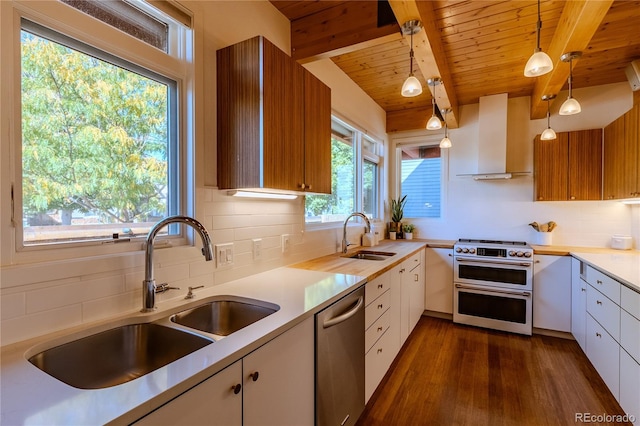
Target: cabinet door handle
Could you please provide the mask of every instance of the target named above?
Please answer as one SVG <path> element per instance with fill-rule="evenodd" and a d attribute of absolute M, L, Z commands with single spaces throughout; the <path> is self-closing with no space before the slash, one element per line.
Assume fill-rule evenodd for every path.
<path fill-rule="evenodd" d="M 596 280 L 596 283 L 600 285 L 601 285 L 604 283 L 600 280 Z"/>
<path fill-rule="evenodd" d="M 378 284 L 378 289 L 382 289 L 383 288 L 383 284 Z"/>
<path fill-rule="evenodd" d="M 249 374 L 249 378 L 251 378 L 254 382 L 258 380 L 259 376 L 259 372 L 254 372 Z"/>
<path fill-rule="evenodd" d="M 453 257 L 453 256 L 450 252 L 448 255 L 449 257 Z"/>
<path fill-rule="evenodd" d="M 383 330 L 383 327 L 378 327 L 377 330 L 377 332 L 379 332 Z"/>
<path fill-rule="evenodd" d="M 596 336 L 600 338 L 603 336 L 598 332 L 596 332 Z"/>
<path fill-rule="evenodd" d="M 602 305 L 602 302 L 599 300 L 596 301 L 597 305 Z"/>
<path fill-rule="evenodd" d="M 383 304 L 379 304 L 378 307 L 378 309 L 382 309 L 383 308 Z"/>
<path fill-rule="evenodd" d="M 312 189 L 312 185 L 306 185 L 306 188 L 304 189 L 311 190 Z"/>
<path fill-rule="evenodd" d="M 378 348 L 380 349 L 377 349 L 377 353 L 379 354 L 382 353 L 383 349 L 382 348 Z"/>
<path fill-rule="evenodd" d="M 414 274 L 414 281 L 417 282 L 419 281 L 419 277 L 418 274 Z"/>
<path fill-rule="evenodd" d="M 585 288 L 581 288 L 581 289 L 582 292 L 586 292 L 586 289 Z"/>
<path fill-rule="evenodd" d="M 298 185 L 300 189 L 304 190 L 306 186 L 304 185 L 306 184 L 302 183 Z"/>
<path fill-rule="evenodd" d="M 237 384 L 233 386 L 232 385 L 231 389 L 235 395 L 239 394 L 242 388 L 241 384 Z"/>

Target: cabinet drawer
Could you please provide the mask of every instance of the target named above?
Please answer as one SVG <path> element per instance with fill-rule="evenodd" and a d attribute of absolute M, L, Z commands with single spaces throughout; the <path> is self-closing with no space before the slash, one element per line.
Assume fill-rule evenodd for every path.
<path fill-rule="evenodd" d="M 618 400 L 623 410 L 629 415 L 635 416 L 635 425 L 640 425 L 640 365 L 623 350 L 620 350 L 620 395 Z"/>
<path fill-rule="evenodd" d="M 638 362 L 640 362 L 640 321 L 625 311 L 621 309 L 620 320 L 620 345 Z"/>
<path fill-rule="evenodd" d="M 625 286 L 621 285 L 621 301 L 620 306 L 625 310 L 636 318 L 640 320 L 640 293 L 636 292 Z"/>
<path fill-rule="evenodd" d="M 387 332 L 378 340 L 365 356 L 365 403 L 368 401 L 385 375 L 394 358 L 394 354 L 391 345 L 390 333 Z"/>
<path fill-rule="evenodd" d="M 377 341 L 386 331 L 390 326 L 390 315 L 391 310 L 387 309 L 382 316 L 375 321 L 365 332 L 365 352 L 366 354 Z"/>
<path fill-rule="evenodd" d="M 405 261 L 404 265 L 406 266 L 407 271 L 411 271 L 416 267 L 420 265 L 421 265 L 421 252 L 423 251 L 418 251 L 418 252 L 414 254 L 406 260 Z"/>
<path fill-rule="evenodd" d="M 368 282 L 367 283 L 365 289 L 365 305 L 367 306 L 390 288 L 390 274 L 385 273 Z"/>
<path fill-rule="evenodd" d="M 620 359 L 620 346 L 588 313 L 587 318 L 587 355 L 589 359 L 614 396 L 618 399 L 619 395 Z"/>
<path fill-rule="evenodd" d="M 601 326 L 605 328 L 610 335 L 618 342 L 620 338 L 620 307 L 614 303 L 597 290 L 590 286 L 587 287 L 587 310 L 591 315 Z"/>
<path fill-rule="evenodd" d="M 620 288 L 621 286 L 619 282 L 590 266 L 587 266 L 586 275 L 586 281 L 599 291 L 617 304 L 620 305 Z"/>
<path fill-rule="evenodd" d="M 365 308 L 365 330 L 369 328 L 390 306 L 390 291 L 387 291 L 384 293 Z"/>

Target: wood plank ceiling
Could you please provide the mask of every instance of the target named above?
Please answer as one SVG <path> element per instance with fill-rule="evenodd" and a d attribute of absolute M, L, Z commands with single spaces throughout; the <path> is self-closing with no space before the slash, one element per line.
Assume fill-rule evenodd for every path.
<path fill-rule="evenodd" d="M 451 107 L 453 111 L 446 119 L 450 127 L 458 126 L 458 105 L 477 103 L 480 97 L 505 92 L 511 97 L 531 96 L 531 118 L 542 118 L 546 113 L 546 103 L 539 98 L 544 94 L 555 94 L 566 89 L 570 66 L 559 59 L 562 53 L 579 50 L 583 52 L 582 58 L 573 61 L 573 88 L 580 88 L 626 81 L 625 68 L 632 60 L 640 59 L 640 38 L 637 33 L 640 20 L 640 1 L 622 0 L 541 0 L 541 48 L 554 60 L 554 70 L 547 75 L 535 78 L 524 77 L 523 68 L 536 46 L 537 0 L 486 1 L 470 0 L 397 0 L 384 1 L 288 0 L 270 0 L 291 22 L 292 56 L 302 63 L 328 57 L 387 112 L 387 132 L 424 128 L 431 113 L 432 88 L 426 85 L 426 78 L 442 77 L 443 84 L 435 90 L 439 108 Z M 400 25 L 410 19 L 419 19 L 424 25 L 423 30 L 414 36 L 414 73 L 423 85 L 423 94 L 412 99 L 400 96 L 400 88 L 410 72 L 409 51 L 409 36 L 401 36 Z"/>

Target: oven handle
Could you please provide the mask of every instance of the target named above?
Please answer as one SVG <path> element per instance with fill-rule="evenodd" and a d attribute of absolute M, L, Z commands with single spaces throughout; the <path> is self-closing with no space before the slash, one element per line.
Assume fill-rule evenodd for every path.
<path fill-rule="evenodd" d="M 468 286 L 460 284 L 455 284 L 456 288 L 463 289 L 476 290 L 502 294 L 522 296 L 529 297 L 531 296 L 531 292 L 522 292 L 510 291 L 494 289 L 489 289 L 485 287 L 478 287 Z"/>
<path fill-rule="evenodd" d="M 520 262 L 498 261 L 487 260 L 475 259 L 471 259 L 456 257 L 455 260 L 459 262 L 479 263 L 488 264 L 504 265 L 530 267 L 532 262 Z"/>

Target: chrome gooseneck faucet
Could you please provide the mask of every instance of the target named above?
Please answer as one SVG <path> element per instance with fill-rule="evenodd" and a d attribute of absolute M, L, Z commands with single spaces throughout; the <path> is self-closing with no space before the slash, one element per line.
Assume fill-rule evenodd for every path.
<path fill-rule="evenodd" d="M 214 253 L 209 235 L 203 225 L 195 219 L 185 216 L 170 216 L 160 221 L 149 231 L 146 241 L 145 264 L 145 278 L 143 282 L 143 306 L 141 312 L 151 312 L 155 310 L 155 300 L 156 286 L 153 271 L 153 242 L 158 232 L 167 225 L 173 223 L 183 223 L 190 226 L 196 230 L 200 236 L 203 242 L 202 253 L 207 261 L 214 259 Z"/>
<path fill-rule="evenodd" d="M 365 223 L 365 232 L 369 233 L 371 228 L 369 219 L 367 218 L 365 214 L 358 212 L 354 212 L 347 217 L 344 222 L 343 227 L 342 251 L 342 253 L 347 253 L 347 249 L 350 244 L 347 240 L 346 229 L 348 221 L 354 216 L 358 216 L 364 219 Z"/>

